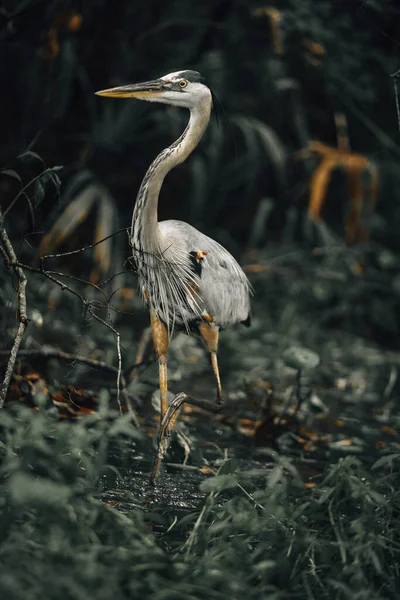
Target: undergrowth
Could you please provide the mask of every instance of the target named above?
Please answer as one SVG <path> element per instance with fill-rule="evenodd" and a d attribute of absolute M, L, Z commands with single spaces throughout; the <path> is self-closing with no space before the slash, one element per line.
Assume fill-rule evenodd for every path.
<path fill-rule="evenodd" d="M 157 491 L 149 489 L 136 501 L 143 506 L 126 512 L 104 500 L 106 489 L 121 489 L 123 477 L 113 465 L 116 455 L 121 465 L 135 458 L 145 440 L 126 420 L 105 408 L 77 422 L 60 421 L 54 409 L 32 410 L 22 406 L 13 406 L 0 413 L 1 466 L 0 523 L 0 597 L 9 600 L 47 598 L 69 600 L 150 597 L 154 600 L 204 598 L 271 598 L 388 599 L 397 597 L 400 591 L 399 562 L 399 484 L 400 444 L 389 445 L 372 468 L 363 462 L 363 457 L 345 456 L 327 468 L 319 485 L 306 489 L 291 460 L 270 451 L 274 464 L 272 470 L 258 473 L 257 489 L 245 490 L 250 473 L 240 472 L 235 460 L 220 460 L 215 466 L 217 475 L 204 479 L 200 486 L 203 497 L 196 510 L 172 512 L 153 508 L 149 499 Z"/>

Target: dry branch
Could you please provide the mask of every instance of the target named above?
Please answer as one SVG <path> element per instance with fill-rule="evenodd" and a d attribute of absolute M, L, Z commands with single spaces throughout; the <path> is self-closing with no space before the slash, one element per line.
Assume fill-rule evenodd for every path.
<path fill-rule="evenodd" d="M 23 269 L 40 274 L 59 286 L 63 291 L 67 291 L 79 299 L 83 306 L 85 311 L 91 315 L 96 320 L 102 324 L 114 334 L 116 340 L 118 361 L 118 367 L 113 368 L 117 378 L 117 398 L 120 410 L 122 414 L 122 408 L 120 400 L 121 393 L 136 425 L 138 425 L 138 421 L 126 389 L 127 386 L 126 379 L 122 371 L 122 361 L 120 339 L 120 334 L 112 325 L 97 315 L 95 311 L 98 306 L 97 301 L 89 301 L 81 294 L 61 280 L 57 277 L 65 277 L 83 282 L 78 278 L 53 271 L 46 271 L 43 265 L 45 258 L 49 258 L 49 256 L 41 258 L 40 264 L 40 268 L 30 266 L 18 262 L 14 253 L 15 259 L 12 265 L 15 269 L 18 268 L 23 274 Z M 89 282 L 85 282 L 99 290 L 104 296 L 104 292 L 96 285 Z M 87 364 L 90 359 L 85 359 Z"/>
<path fill-rule="evenodd" d="M 19 319 L 20 323 L 11 352 L 3 383 L 0 389 L 0 408 L 3 407 L 15 364 L 19 348 L 27 322 L 25 289 L 27 281 L 24 270 L 28 270 L 42 275 L 57 285 L 63 290 L 67 291 L 75 296 L 81 301 L 85 311 L 111 331 L 115 336 L 117 347 L 118 367 L 113 367 L 99 362 L 95 365 L 92 360 L 81 357 L 72 357 L 81 362 L 95 366 L 104 368 L 117 374 L 117 399 L 121 411 L 120 395 L 122 395 L 136 425 L 138 425 L 137 418 L 126 389 L 127 385 L 126 379 L 122 369 L 122 358 L 119 332 L 109 323 L 95 313 L 98 303 L 89 301 L 82 295 L 59 278 L 65 277 L 85 283 L 97 289 L 107 299 L 103 290 L 98 286 L 90 282 L 83 281 L 78 278 L 53 271 L 47 271 L 44 267 L 44 260 L 63 255 L 48 255 L 41 258 L 39 268 L 19 263 L 7 234 L 3 226 L 4 218 L 0 210 L 0 252 L 7 267 L 12 267 L 18 278 L 18 297 Z M 85 248 L 62 254 L 75 254 L 87 248 Z M 105 240 L 99 240 L 88 247 L 93 247 Z M 59 353 L 59 358 L 63 358 L 63 353 Z M 64 354 L 64 359 L 68 356 Z"/>
<path fill-rule="evenodd" d="M 6 396 L 14 369 L 18 352 L 21 342 L 28 320 L 27 316 L 26 295 L 26 291 L 27 280 L 25 274 L 18 261 L 12 245 L 4 226 L 4 217 L 0 208 L 0 245 L 1 251 L 6 267 L 13 269 L 17 277 L 17 283 L 18 289 L 17 293 L 18 303 L 18 314 L 19 324 L 10 353 L 3 381 L 0 390 L 0 408 L 3 408 Z"/>
<path fill-rule="evenodd" d="M 55 358 L 65 361 L 71 361 L 78 362 L 85 365 L 103 370 L 113 374 L 118 374 L 118 368 L 108 364 L 104 361 L 70 353 L 60 350 L 52 348 L 42 348 L 40 349 L 23 349 L 18 352 L 19 357 L 40 358 L 48 359 Z M 136 369 L 147 363 L 143 362 L 139 362 L 129 369 L 129 374 L 132 369 Z M 0 351 L 0 357 L 8 353 L 8 351 Z M 122 377 L 127 376 L 124 373 Z"/>
<path fill-rule="evenodd" d="M 135 371 L 140 367 L 149 363 L 145 361 L 138 362 L 128 369 L 126 373 L 120 372 L 118 368 L 103 361 L 86 357 L 81 355 L 77 355 L 52 348 L 43 348 L 41 349 L 23 349 L 18 352 L 18 357 L 42 358 L 47 359 L 54 358 L 65 361 L 79 362 L 79 363 L 111 373 L 119 377 L 121 386 L 120 389 L 127 407 L 132 414 L 133 419 L 137 425 L 136 415 L 130 401 L 129 395 L 127 391 L 127 377 L 130 377 L 131 371 Z M 5 351 L 0 351 L 0 357 L 9 353 Z M 117 387 L 117 395 L 119 391 Z"/>

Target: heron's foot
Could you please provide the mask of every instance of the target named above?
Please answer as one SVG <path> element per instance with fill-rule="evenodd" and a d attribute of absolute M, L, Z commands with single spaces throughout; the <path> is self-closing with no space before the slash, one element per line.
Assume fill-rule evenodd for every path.
<path fill-rule="evenodd" d="M 151 481 L 153 484 L 159 473 L 160 467 L 168 446 L 168 439 L 174 428 L 178 415 L 178 413 L 183 404 L 186 403 L 214 413 L 220 412 L 223 406 L 223 400 L 222 395 L 218 390 L 217 401 L 218 402 L 214 403 L 206 400 L 202 400 L 187 396 L 184 392 L 179 393 L 170 403 L 161 421 L 158 436 L 158 445 L 157 452 L 151 477 Z"/>
<path fill-rule="evenodd" d="M 158 436 L 158 447 L 153 469 L 150 480 L 152 484 L 158 476 L 161 464 L 168 446 L 168 440 L 174 428 L 178 414 L 179 409 L 186 400 L 187 396 L 184 392 L 180 392 L 170 403 L 161 421 Z"/>
<path fill-rule="evenodd" d="M 157 453 L 154 462 L 153 468 L 150 479 L 150 483 L 154 484 L 157 477 L 158 477 L 161 465 L 162 462 L 167 449 L 167 440 L 158 438 L 158 444 Z"/>

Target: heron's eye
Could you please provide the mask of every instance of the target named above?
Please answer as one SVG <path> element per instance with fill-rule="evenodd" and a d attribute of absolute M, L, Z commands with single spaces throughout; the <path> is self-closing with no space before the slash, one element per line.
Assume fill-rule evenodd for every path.
<path fill-rule="evenodd" d="M 182 89 L 186 87 L 188 84 L 188 83 L 185 79 L 179 81 L 179 85 Z"/>

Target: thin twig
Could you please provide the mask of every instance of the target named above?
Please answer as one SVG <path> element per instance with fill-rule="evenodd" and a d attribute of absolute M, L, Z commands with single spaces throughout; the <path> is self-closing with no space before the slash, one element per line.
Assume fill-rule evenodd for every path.
<path fill-rule="evenodd" d="M 18 262 L 14 253 L 14 259 L 9 263 L 14 269 L 20 269 L 23 274 L 23 269 L 40 274 L 59 286 L 63 290 L 67 291 L 79 299 L 83 306 L 85 311 L 89 313 L 92 317 L 113 332 L 116 340 L 118 361 L 118 368 L 116 368 L 117 378 L 117 401 L 122 415 L 122 408 L 120 398 L 121 392 L 136 425 L 138 425 L 138 420 L 132 405 L 128 394 L 126 390 L 127 384 L 126 379 L 122 371 L 122 360 L 120 340 L 120 334 L 114 327 L 96 314 L 95 309 L 97 303 L 94 301 L 88 301 L 84 296 L 54 276 L 62 277 L 63 273 L 51 272 L 46 271 L 43 267 L 43 260 L 42 258 L 40 268 L 33 267 L 29 265 L 22 264 Z"/>
<path fill-rule="evenodd" d="M 25 357 L 38 358 L 42 357 L 47 359 L 54 358 L 67 361 L 68 360 L 81 363 L 94 368 L 98 368 L 113 374 L 117 374 L 118 369 L 112 365 L 110 365 L 104 361 L 70 353 L 64 352 L 64 351 L 52 348 L 42 348 L 38 349 L 23 349 L 18 352 L 19 357 Z M 8 354 L 8 351 L 0 351 L 0 357 Z M 139 363 L 130 368 L 129 370 L 143 365 Z"/>
<path fill-rule="evenodd" d="M 88 245 L 75 250 L 59 253 L 52 254 L 48 254 L 42 257 L 41 256 L 41 261 L 53 258 L 60 258 L 77 254 L 81 253 L 89 249 L 91 249 L 109 239 L 117 235 L 122 232 L 130 231 L 126 228 L 123 228 L 99 240 Z"/>
<path fill-rule="evenodd" d="M 120 340 L 120 333 L 109 323 L 108 323 L 103 319 L 97 315 L 95 316 L 93 312 L 89 311 L 94 317 L 111 331 L 112 331 L 114 335 L 116 340 L 118 361 L 117 382 L 117 400 L 121 415 L 123 414 L 121 402 L 120 398 L 121 386 L 121 380 L 123 376 L 122 373 L 122 360 Z"/>
<path fill-rule="evenodd" d="M 132 275 L 133 272 L 132 269 L 128 269 L 130 270 L 126 270 L 115 273 L 113 275 L 102 281 L 97 285 L 100 287 L 104 286 L 108 283 L 113 280 L 117 277 L 121 275 L 128 274 Z"/>
<path fill-rule="evenodd" d="M 388 148 L 400 156 L 400 149 L 398 145 L 370 118 L 349 99 L 343 96 L 342 101 L 352 113 L 358 119 L 374 134 L 381 144 Z"/>
<path fill-rule="evenodd" d="M 21 189 L 16 195 L 10 204 L 4 212 L 2 217 L 4 220 L 11 209 L 12 209 L 20 197 L 25 195 L 29 203 L 30 199 L 26 192 L 27 189 L 38 180 L 47 172 L 53 170 L 50 168 L 46 168 L 46 169 L 42 171 L 42 172 L 32 179 L 23 187 Z"/>
<path fill-rule="evenodd" d="M 0 390 L 0 410 L 4 405 L 6 396 L 14 369 L 18 352 L 21 342 L 28 320 L 27 316 L 26 291 L 27 280 L 23 269 L 19 266 L 15 252 L 7 233 L 3 226 L 4 218 L 0 208 L 0 241 L 1 253 L 7 267 L 12 267 L 17 277 L 18 283 L 18 290 L 17 294 L 18 302 L 19 324 L 10 353 L 10 357 L 8 361 L 4 378 Z"/>
<path fill-rule="evenodd" d="M 399 131 L 400 131 L 400 111 L 399 98 L 399 94 L 397 84 L 397 79 L 400 78 L 400 70 L 398 70 L 398 71 L 390 76 L 393 78 L 395 97 L 395 98 L 397 114 Z"/>

